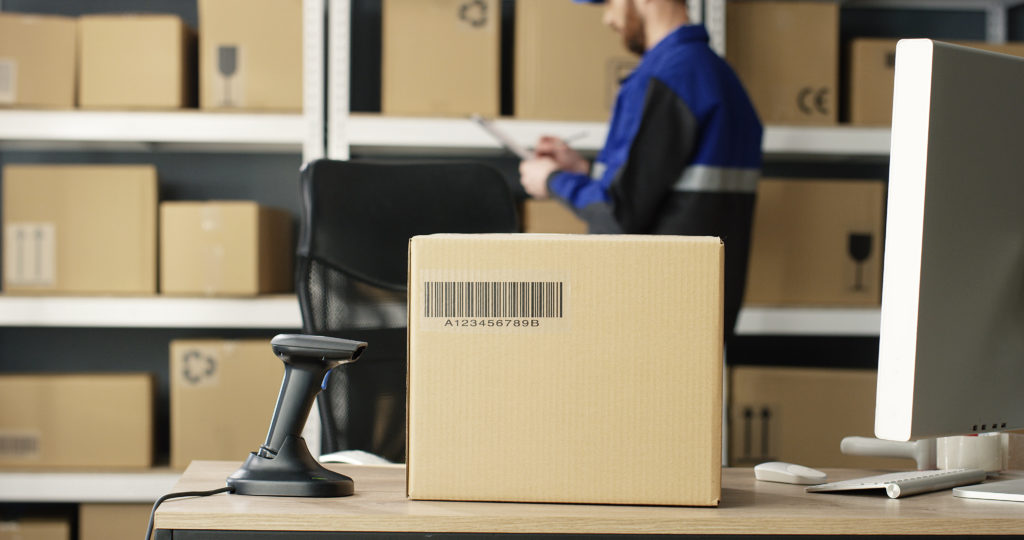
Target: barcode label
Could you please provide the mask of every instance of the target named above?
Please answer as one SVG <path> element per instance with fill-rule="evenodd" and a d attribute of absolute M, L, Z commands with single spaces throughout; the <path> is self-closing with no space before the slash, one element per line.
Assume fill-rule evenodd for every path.
<path fill-rule="evenodd" d="M 13 104 L 16 99 L 16 62 L 12 59 L 0 58 L 0 104 Z"/>
<path fill-rule="evenodd" d="M 0 457 L 9 458 L 29 458 L 38 457 L 40 451 L 38 434 L 12 433 L 0 433 Z"/>
<path fill-rule="evenodd" d="M 563 282 L 543 281 L 431 281 L 423 283 L 424 317 L 432 318 L 563 318 Z"/>

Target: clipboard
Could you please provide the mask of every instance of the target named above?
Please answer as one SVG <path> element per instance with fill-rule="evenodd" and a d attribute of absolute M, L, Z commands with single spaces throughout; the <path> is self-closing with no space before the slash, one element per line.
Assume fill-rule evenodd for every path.
<path fill-rule="evenodd" d="M 490 135 L 503 147 L 523 160 L 530 159 L 534 157 L 533 153 L 520 145 L 505 132 L 496 127 L 492 121 L 475 114 L 469 118 L 476 123 Z"/>

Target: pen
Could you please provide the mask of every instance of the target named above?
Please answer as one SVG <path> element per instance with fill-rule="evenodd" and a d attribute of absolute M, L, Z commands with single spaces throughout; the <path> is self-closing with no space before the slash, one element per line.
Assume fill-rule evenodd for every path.
<path fill-rule="evenodd" d="M 584 138 L 589 133 L 586 131 L 580 131 L 567 136 L 562 138 L 563 142 L 567 143 Z"/>

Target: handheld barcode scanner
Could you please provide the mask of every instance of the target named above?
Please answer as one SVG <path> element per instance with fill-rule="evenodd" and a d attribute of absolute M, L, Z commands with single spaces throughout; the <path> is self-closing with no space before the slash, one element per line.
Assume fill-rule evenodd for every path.
<path fill-rule="evenodd" d="M 285 363 L 284 377 L 266 440 L 257 452 L 251 453 L 243 465 L 227 479 L 227 486 L 232 487 L 237 494 L 275 496 L 335 497 L 351 495 L 355 489 L 352 480 L 346 476 L 327 470 L 312 457 L 301 434 L 316 396 L 327 373 L 336 366 L 356 361 L 368 344 L 362 342 L 319 336 L 281 334 L 271 340 L 272 351 Z"/>

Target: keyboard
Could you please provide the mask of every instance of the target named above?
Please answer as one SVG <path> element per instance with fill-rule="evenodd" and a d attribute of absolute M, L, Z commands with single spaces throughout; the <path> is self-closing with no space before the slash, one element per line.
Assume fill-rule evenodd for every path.
<path fill-rule="evenodd" d="M 916 494 L 953 488 L 959 486 L 979 483 L 987 478 L 985 471 L 978 469 L 951 469 L 947 470 L 934 470 L 891 473 L 806 487 L 806 492 L 839 492 L 881 489 L 892 499 Z"/>

